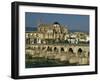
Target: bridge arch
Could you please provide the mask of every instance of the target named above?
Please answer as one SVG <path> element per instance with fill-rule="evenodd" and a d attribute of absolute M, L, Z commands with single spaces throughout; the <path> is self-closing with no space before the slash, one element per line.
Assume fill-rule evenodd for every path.
<path fill-rule="evenodd" d="M 36 50 L 36 47 L 33 47 L 33 50 Z"/>
<path fill-rule="evenodd" d="M 48 45 L 47 50 L 48 51 L 52 51 L 52 47 L 49 47 Z"/>
<path fill-rule="evenodd" d="M 64 48 L 62 47 L 61 46 L 60 52 L 65 52 Z"/>
<path fill-rule="evenodd" d="M 42 50 L 45 50 L 47 48 L 44 46 L 43 45 Z"/>
<path fill-rule="evenodd" d="M 77 52 L 79 56 L 80 55 L 81 55 L 83 51 L 82 48 L 79 48 Z"/>
<path fill-rule="evenodd" d="M 69 48 L 68 51 L 68 53 L 74 53 L 72 48 Z"/>
<path fill-rule="evenodd" d="M 58 52 L 58 48 L 56 47 L 54 47 L 54 52 Z"/>

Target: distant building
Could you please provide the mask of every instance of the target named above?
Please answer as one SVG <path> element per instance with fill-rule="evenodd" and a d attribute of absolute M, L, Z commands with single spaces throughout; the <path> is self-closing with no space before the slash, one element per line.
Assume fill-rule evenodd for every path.
<path fill-rule="evenodd" d="M 68 31 L 67 27 L 66 27 L 62 25 L 57 22 L 52 23 L 54 24 L 41 24 L 38 26 L 37 31 L 27 32 L 26 30 L 26 44 L 42 44 L 57 43 L 63 43 L 67 42 L 65 43 L 77 44 L 82 42 L 85 43 L 89 42 L 89 35 L 87 33 L 81 32 L 73 32 L 73 33 Z"/>

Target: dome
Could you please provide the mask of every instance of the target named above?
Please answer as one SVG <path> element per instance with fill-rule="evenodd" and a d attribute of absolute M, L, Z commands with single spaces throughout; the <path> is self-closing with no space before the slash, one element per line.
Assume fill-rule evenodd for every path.
<path fill-rule="evenodd" d="M 60 25 L 58 22 L 54 22 L 53 24 Z"/>

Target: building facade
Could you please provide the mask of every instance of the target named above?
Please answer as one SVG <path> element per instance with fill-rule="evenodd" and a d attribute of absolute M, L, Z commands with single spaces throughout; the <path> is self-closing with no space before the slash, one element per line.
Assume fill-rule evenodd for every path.
<path fill-rule="evenodd" d="M 52 24 L 40 24 L 38 28 L 37 27 L 37 31 L 27 32 L 26 33 L 26 44 L 30 44 L 28 43 L 33 44 L 37 44 L 35 43 L 40 44 L 47 44 L 55 42 L 62 43 L 60 42 L 65 42 L 69 43 L 78 44 L 79 42 L 88 43 L 89 41 L 89 35 L 87 33 L 81 32 L 74 32 L 72 33 L 68 31 L 67 27 L 63 26 L 56 22 Z"/>

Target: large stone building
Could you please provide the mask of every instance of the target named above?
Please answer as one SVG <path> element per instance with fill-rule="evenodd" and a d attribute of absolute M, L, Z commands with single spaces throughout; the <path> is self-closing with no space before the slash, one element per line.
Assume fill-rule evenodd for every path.
<path fill-rule="evenodd" d="M 29 54 L 33 56 L 31 57 L 42 57 L 50 59 L 60 59 L 60 61 L 69 61 L 71 63 L 75 63 L 73 62 L 80 64 L 89 64 L 89 37 L 88 33 L 80 32 L 71 32 L 67 29 L 68 28 L 62 25 L 57 22 L 52 23 L 54 24 L 40 24 L 37 29 L 37 31 L 27 32 L 26 30 L 26 54 Z"/>
<path fill-rule="evenodd" d="M 73 43 L 85 42 L 83 43 L 89 42 L 89 35 L 83 32 L 75 32 L 73 33 L 68 31 L 67 27 L 63 26 L 56 22 L 52 24 L 40 24 L 38 28 L 37 27 L 37 31 L 27 32 L 26 33 L 26 44 L 30 44 L 28 43 L 33 44 L 46 44 L 44 43 L 49 44 L 50 42 L 53 43 L 51 42 L 56 42 L 60 43 L 66 41 L 64 42 Z"/>

